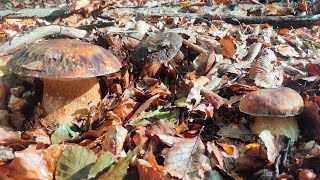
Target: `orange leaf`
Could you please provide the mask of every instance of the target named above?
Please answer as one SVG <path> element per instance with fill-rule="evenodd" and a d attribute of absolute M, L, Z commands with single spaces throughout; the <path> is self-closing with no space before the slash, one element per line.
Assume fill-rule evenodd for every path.
<path fill-rule="evenodd" d="M 220 43 L 223 47 L 222 52 L 223 55 L 232 59 L 234 59 L 235 49 L 235 45 L 236 45 L 233 37 L 227 36 L 226 37 L 221 39 L 220 42 Z"/>
<path fill-rule="evenodd" d="M 278 32 L 279 35 L 284 35 L 289 32 L 291 31 L 288 29 L 279 29 Z"/>
<path fill-rule="evenodd" d="M 159 165 L 158 164 L 152 151 L 152 149 L 150 149 L 148 153 L 148 157 L 147 158 L 149 159 L 147 159 L 149 163 L 159 171 L 165 170 L 164 169 L 164 167 Z"/>
<path fill-rule="evenodd" d="M 164 179 L 159 171 L 156 170 L 156 168 L 152 167 L 152 165 L 148 162 L 142 159 L 138 159 L 137 164 L 138 171 L 139 175 L 139 179 L 142 180 L 147 180 L 151 179 L 156 180 L 162 180 Z"/>

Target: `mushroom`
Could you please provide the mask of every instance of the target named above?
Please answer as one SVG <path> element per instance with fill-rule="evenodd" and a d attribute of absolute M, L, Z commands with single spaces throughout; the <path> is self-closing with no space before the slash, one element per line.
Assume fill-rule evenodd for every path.
<path fill-rule="evenodd" d="M 255 116 L 255 120 L 250 127 L 253 132 L 257 134 L 264 130 L 268 130 L 273 133 L 277 135 L 284 135 L 291 138 L 292 142 L 297 141 L 299 134 L 299 129 L 295 115 L 296 115 L 302 112 L 304 104 L 302 97 L 298 93 L 292 89 L 285 87 L 280 88 L 272 89 L 261 89 L 247 94 L 240 100 L 239 107 L 240 111 L 250 115 Z"/>
<path fill-rule="evenodd" d="M 44 125 L 50 125 L 55 123 L 64 124 L 70 124 L 75 116 L 83 116 L 87 115 L 89 102 L 98 103 L 101 99 L 99 83 L 96 77 L 99 76 L 114 73 L 120 70 L 121 64 L 118 59 L 107 50 L 101 47 L 77 40 L 73 39 L 53 39 L 34 44 L 15 53 L 8 63 L 7 66 L 9 70 L 21 76 L 39 78 L 43 80 L 43 91 L 42 106 L 46 115 L 43 121 Z"/>
<path fill-rule="evenodd" d="M 130 62 L 133 66 L 136 72 L 141 72 L 140 77 L 146 75 L 151 77 L 157 74 L 161 68 L 163 64 L 167 63 L 177 55 L 182 44 L 182 39 L 177 33 L 169 32 L 160 32 L 147 38 L 141 41 L 139 45 L 135 49 L 132 53 L 130 58 Z"/>

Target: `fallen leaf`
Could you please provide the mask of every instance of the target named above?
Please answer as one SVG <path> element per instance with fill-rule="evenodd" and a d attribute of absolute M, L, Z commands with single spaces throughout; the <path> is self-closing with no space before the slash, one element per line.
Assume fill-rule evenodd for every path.
<path fill-rule="evenodd" d="M 115 161 L 115 156 L 110 152 L 106 152 L 99 156 L 99 157 L 92 167 L 91 168 L 88 175 L 88 179 L 94 178 L 100 173 L 104 171 L 104 170 L 109 168 Z"/>
<path fill-rule="evenodd" d="M 222 47 L 222 55 L 223 55 L 231 59 L 235 59 L 234 55 L 235 53 L 235 47 L 236 45 L 235 40 L 234 38 L 229 36 L 226 36 L 220 40 L 220 43 Z"/>
<path fill-rule="evenodd" d="M 251 131 L 248 130 L 245 126 L 233 123 L 231 123 L 226 126 L 221 127 L 219 131 L 216 133 L 220 136 L 230 138 L 241 139 L 243 141 L 251 141 L 254 137 L 254 136 Z"/>
<path fill-rule="evenodd" d="M 10 148 L 2 146 L 0 146 L 0 164 L 1 164 L 6 161 L 14 158 L 13 150 Z"/>
<path fill-rule="evenodd" d="M 204 173 L 211 170 L 211 166 L 209 160 L 209 158 L 204 155 L 205 151 L 205 147 L 202 142 L 199 138 L 187 139 L 180 139 L 180 140 L 174 143 L 172 147 L 171 147 L 166 155 L 164 164 L 166 169 L 171 176 L 177 177 L 181 179 L 204 179 Z"/>
<path fill-rule="evenodd" d="M 74 139 L 80 135 L 80 132 L 77 131 L 73 128 L 68 125 L 64 124 L 57 129 L 55 131 L 51 136 L 51 140 L 52 144 L 57 144 L 61 142 L 70 140 Z"/>
<path fill-rule="evenodd" d="M 273 164 L 274 163 L 276 159 L 279 154 L 279 151 L 278 142 L 275 135 L 273 135 L 270 131 L 266 130 L 263 130 L 259 135 L 260 139 L 261 138 L 265 145 L 267 149 L 267 155 L 269 162 L 269 164 Z"/>
<path fill-rule="evenodd" d="M 277 59 L 273 51 L 269 49 L 263 49 L 258 56 L 257 60 L 251 64 L 249 72 L 249 77 L 254 80 L 256 85 L 259 86 L 266 88 L 276 88 L 281 86 L 284 80 L 283 73 L 282 67 L 272 63 L 275 63 Z"/>
<path fill-rule="evenodd" d="M 90 169 L 94 164 L 97 158 L 93 151 L 89 150 L 86 148 L 81 146 L 73 145 L 74 146 L 69 146 L 63 153 L 61 157 L 59 158 L 57 166 L 56 165 L 55 178 L 58 180 L 62 179 L 60 180 L 66 179 L 75 180 L 87 178 Z"/>
<path fill-rule="evenodd" d="M 224 101 L 221 96 L 220 96 L 206 88 L 202 87 L 204 88 L 201 88 L 200 93 L 204 98 L 207 101 L 216 109 L 219 109 L 224 103 Z"/>
<path fill-rule="evenodd" d="M 29 146 L 28 148 L 22 151 L 16 151 L 14 154 L 15 157 L 6 168 L 8 170 L 6 175 L 8 178 L 17 179 L 53 179 L 54 165 L 53 165 L 51 160 L 47 153 L 43 150 L 36 150 L 35 146 Z M 1 174 L 0 177 L 1 179 Z"/>
<path fill-rule="evenodd" d="M 111 126 L 107 127 L 106 132 L 104 135 L 104 138 L 101 143 L 102 145 L 102 149 L 105 151 L 109 151 L 116 155 L 122 152 L 123 148 L 123 144 L 125 140 L 128 133 L 128 132 L 124 127 L 116 125 L 117 126 Z"/>
<path fill-rule="evenodd" d="M 226 171 L 226 169 L 224 161 L 223 155 L 221 151 L 219 149 L 215 144 L 214 142 L 209 142 L 211 141 L 207 142 L 207 150 L 209 154 L 210 160 L 213 167 L 216 166 L 217 166 L 221 169 L 225 171 Z"/>
<path fill-rule="evenodd" d="M 121 179 L 123 179 L 127 173 L 127 170 L 129 166 L 129 164 L 132 158 L 141 151 L 142 147 L 142 145 L 141 145 L 137 147 L 133 150 L 134 151 L 129 152 L 126 157 L 120 158 L 115 164 L 111 166 L 109 170 L 98 177 L 98 180 Z"/>
<path fill-rule="evenodd" d="M 152 124 L 157 121 L 163 119 L 161 120 L 165 120 L 171 122 L 175 121 L 177 118 L 177 114 L 175 109 L 165 110 L 164 111 L 160 105 L 157 110 L 151 110 L 147 112 L 142 112 L 136 117 L 132 119 L 129 123 L 129 125 L 134 126 L 146 126 Z"/>
<path fill-rule="evenodd" d="M 152 166 L 149 162 L 142 159 L 138 159 L 137 164 L 138 171 L 139 175 L 139 180 L 147 180 L 151 179 L 156 180 L 162 180 L 164 179 L 159 171 L 157 171 L 155 167 Z"/>

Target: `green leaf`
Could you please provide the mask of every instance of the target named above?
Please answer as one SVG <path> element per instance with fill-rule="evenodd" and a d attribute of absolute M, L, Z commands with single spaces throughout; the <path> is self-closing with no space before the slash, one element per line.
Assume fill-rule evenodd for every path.
<path fill-rule="evenodd" d="M 64 141 L 71 140 L 75 138 L 80 135 L 80 132 L 78 132 L 73 129 L 68 125 L 63 124 L 57 129 L 56 130 L 51 136 L 51 140 L 52 144 L 57 144 Z"/>
<path fill-rule="evenodd" d="M 120 158 L 115 164 L 110 167 L 110 169 L 99 177 L 98 180 L 121 179 L 123 179 L 127 173 L 127 170 L 129 166 L 129 164 L 134 155 L 136 155 L 142 148 L 142 144 L 141 144 L 132 151 L 128 153 L 126 157 Z"/>
<path fill-rule="evenodd" d="M 98 173 L 100 173 L 104 170 L 110 167 L 115 161 L 115 156 L 110 152 L 106 152 L 100 156 L 96 162 L 92 167 L 89 172 L 88 179 L 96 177 Z"/>
<path fill-rule="evenodd" d="M 56 167 L 55 178 L 57 180 L 77 180 L 87 178 L 90 169 L 93 165 L 97 158 L 93 151 L 87 149 L 87 148 L 80 146 L 74 145 L 67 148 L 59 159 Z"/>
<path fill-rule="evenodd" d="M 166 111 L 162 111 L 162 107 L 160 105 L 159 108 L 155 110 L 153 110 L 146 112 L 142 112 L 135 118 L 131 121 L 130 121 L 129 125 L 134 126 L 146 126 L 154 123 L 159 120 L 162 120 L 171 122 L 173 124 L 174 122 L 177 118 L 177 113 L 175 109 L 171 109 Z"/>

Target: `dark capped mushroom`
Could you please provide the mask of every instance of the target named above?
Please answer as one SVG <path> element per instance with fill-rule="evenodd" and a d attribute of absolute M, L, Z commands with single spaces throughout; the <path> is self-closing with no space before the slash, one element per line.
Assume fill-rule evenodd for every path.
<path fill-rule="evenodd" d="M 167 63 L 177 55 L 182 44 L 182 39 L 177 33 L 169 32 L 160 32 L 147 38 L 141 41 L 139 45 L 135 49 L 132 54 L 130 58 L 130 63 L 134 66 L 134 71 L 149 76 L 153 76 L 157 74 L 159 69 L 161 68 L 163 64 Z M 143 72 L 148 71 L 150 72 Z"/>
<path fill-rule="evenodd" d="M 304 105 L 302 97 L 294 90 L 289 88 L 283 87 L 284 88 L 268 89 L 262 89 L 249 93 L 243 97 L 240 101 L 239 107 L 240 111 L 250 115 L 255 116 L 255 121 L 251 125 L 251 130 L 255 133 L 259 134 L 262 130 L 268 130 L 273 133 L 277 135 L 284 135 L 291 138 L 292 142 L 297 141 L 299 134 L 299 128 L 295 116 L 302 112 Z"/>
<path fill-rule="evenodd" d="M 46 115 L 44 122 L 45 126 L 55 123 L 64 124 L 70 124 L 75 116 L 82 116 L 86 115 L 88 111 L 87 107 L 89 102 L 97 103 L 101 100 L 99 83 L 96 77 L 117 72 L 122 66 L 118 59 L 107 50 L 101 47 L 77 40 L 71 39 L 53 39 L 31 45 L 14 54 L 7 65 L 8 69 L 18 75 L 43 79 L 43 94 L 42 105 Z"/>

